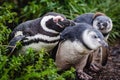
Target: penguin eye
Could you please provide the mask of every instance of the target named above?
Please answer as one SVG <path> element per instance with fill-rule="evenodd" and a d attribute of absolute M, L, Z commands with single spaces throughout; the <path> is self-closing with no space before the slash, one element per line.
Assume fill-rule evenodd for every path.
<path fill-rule="evenodd" d="M 98 25 L 100 25 L 100 22 L 98 22 Z"/>
<path fill-rule="evenodd" d="M 93 38 L 96 38 L 94 39 L 99 38 L 95 35 L 93 35 Z"/>
<path fill-rule="evenodd" d="M 109 19 L 108 23 L 111 23 Z"/>

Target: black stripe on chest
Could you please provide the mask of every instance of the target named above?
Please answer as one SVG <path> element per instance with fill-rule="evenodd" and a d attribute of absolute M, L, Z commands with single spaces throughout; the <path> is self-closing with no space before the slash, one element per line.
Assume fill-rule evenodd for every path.
<path fill-rule="evenodd" d="M 50 41 L 41 39 L 32 39 L 34 40 L 30 40 L 25 42 L 24 41 L 20 43 L 23 45 L 23 46 L 32 44 L 33 43 L 39 43 L 40 42 L 50 44 L 51 43 L 55 43 L 59 41 L 59 38 L 58 40 L 54 40 Z"/>

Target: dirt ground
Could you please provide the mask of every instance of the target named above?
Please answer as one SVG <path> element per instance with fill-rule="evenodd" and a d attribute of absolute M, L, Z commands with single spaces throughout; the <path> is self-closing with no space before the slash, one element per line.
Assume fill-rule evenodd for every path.
<path fill-rule="evenodd" d="M 90 73 L 93 78 L 92 80 L 120 80 L 120 41 L 118 42 L 114 45 L 110 47 L 110 52 L 107 64 L 104 68 L 103 71 L 102 71 L 98 73 L 90 72 L 92 73 Z"/>

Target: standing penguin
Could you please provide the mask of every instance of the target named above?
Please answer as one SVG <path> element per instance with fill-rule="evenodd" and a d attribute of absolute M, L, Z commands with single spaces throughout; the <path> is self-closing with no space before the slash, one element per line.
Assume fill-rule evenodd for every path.
<path fill-rule="evenodd" d="M 74 19 L 74 22 L 81 23 L 87 23 L 93 26 L 93 28 L 100 30 L 100 31 L 103 35 L 106 41 L 107 41 L 107 40 L 109 36 L 110 31 L 112 30 L 112 25 L 113 27 L 112 21 L 109 17 L 102 13 L 98 12 L 96 13 L 89 13 L 83 14 Z M 102 66 L 106 65 L 109 51 L 108 50 L 108 49 L 102 47 L 98 49 L 94 52 L 92 53 L 94 54 L 90 54 L 89 57 L 93 57 L 92 64 L 91 62 L 91 67 L 90 68 L 94 71 L 99 71 L 100 69 L 100 67 L 101 65 L 102 64 Z M 101 59 L 101 63 L 100 65 L 100 63 L 99 63 L 95 61 L 99 59 Z"/>
<path fill-rule="evenodd" d="M 31 47 L 32 48 L 37 51 L 42 50 L 40 49 L 44 48 L 48 51 L 49 51 L 55 47 L 58 42 L 60 38 L 60 32 L 64 30 L 64 28 L 73 24 L 70 20 L 66 19 L 64 15 L 58 13 L 52 12 L 50 12 L 46 14 L 42 17 L 32 20 L 27 21 L 22 23 L 16 27 L 10 35 L 10 39 L 9 46 L 16 46 L 16 44 L 19 40 L 21 42 L 22 46 L 22 47 L 21 51 L 25 51 L 27 49 Z M 10 53 L 10 54 L 14 52 L 14 48 L 15 49 L 17 48 L 9 47 L 8 48 L 8 53 Z"/>
<path fill-rule="evenodd" d="M 108 45 L 105 41 L 103 35 L 97 30 L 91 27 L 93 26 L 90 25 L 85 23 L 81 23 L 74 26 L 70 27 L 68 27 L 62 32 L 60 36 L 61 36 L 61 40 L 58 47 L 56 55 L 55 63 L 58 69 L 58 70 L 62 71 L 63 70 L 69 69 L 70 67 L 74 67 L 76 69 L 77 75 L 80 79 L 88 80 L 92 78 L 92 77 L 85 73 L 83 70 L 86 64 L 87 60 L 89 54 L 98 48 L 102 46 L 107 47 Z"/>

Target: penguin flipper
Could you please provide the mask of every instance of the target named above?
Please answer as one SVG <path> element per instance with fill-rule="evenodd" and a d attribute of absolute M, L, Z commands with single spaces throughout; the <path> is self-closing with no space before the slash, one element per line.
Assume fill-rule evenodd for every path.
<path fill-rule="evenodd" d="M 18 36 L 17 36 L 10 40 L 9 44 L 7 48 L 7 55 L 11 55 L 12 54 L 16 51 L 16 47 L 17 47 L 16 43 L 21 41 L 26 37 L 22 35 Z"/>
<path fill-rule="evenodd" d="M 59 51 L 62 43 L 63 43 L 64 39 L 63 41 L 59 41 L 59 43 L 55 46 L 53 50 L 50 51 L 50 55 L 52 59 L 53 58 L 55 61 L 56 59 L 56 55 Z"/>
<path fill-rule="evenodd" d="M 55 60 L 56 59 L 56 55 L 59 44 L 59 42 L 49 53 L 51 58 Z"/>
<path fill-rule="evenodd" d="M 103 47 L 102 48 L 102 55 L 101 62 L 102 66 L 105 66 L 107 64 L 108 56 L 109 52 L 110 53 L 108 49 Z"/>

